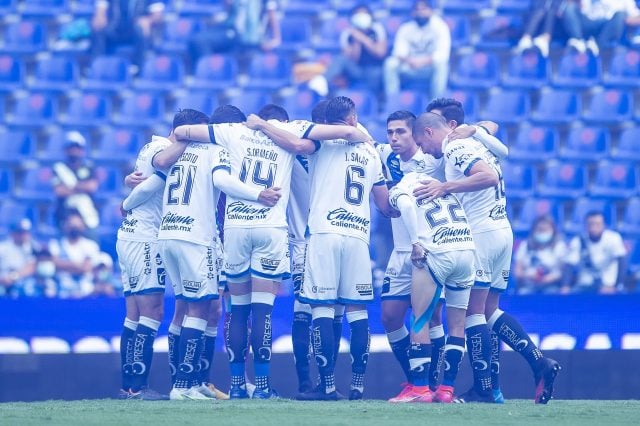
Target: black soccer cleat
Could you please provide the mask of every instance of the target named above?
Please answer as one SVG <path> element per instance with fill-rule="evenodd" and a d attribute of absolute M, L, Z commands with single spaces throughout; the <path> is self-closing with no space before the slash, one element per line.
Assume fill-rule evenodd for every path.
<path fill-rule="evenodd" d="M 471 389 L 464 393 L 453 399 L 453 403 L 495 403 L 495 401 L 492 390 L 482 393 L 478 392 L 475 388 L 471 388 Z"/>
<path fill-rule="evenodd" d="M 536 392 L 534 402 L 537 404 L 547 404 L 552 398 L 554 387 L 554 383 L 558 373 L 561 369 L 561 367 L 557 361 L 545 357 L 540 360 L 540 366 L 535 373 Z"/>
<path fill-rule="evenodd" d="M 295 399 L 302 401 L 337 401 L 338 397 L 336 391 L 333 391 L 329 393 L 324 392 L 317 389 L 307 392 L 299 393 Z"/>
<path fill-rule="evenodd" d="M 351 401 L 358 400 L 362 400 L 363 398 L 363 392 L 362 392 L 357 389 L 351 389 L 349 395 L 349 400 Z"/>

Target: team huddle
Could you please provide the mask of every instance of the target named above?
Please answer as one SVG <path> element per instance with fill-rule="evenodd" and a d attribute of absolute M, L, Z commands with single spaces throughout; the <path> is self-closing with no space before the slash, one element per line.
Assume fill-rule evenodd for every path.
<path fill-rule="evenodd" d="M 231 105 L 218 107 L 211 117 L 189 108 L 176 113 L 169 137 L 156 136 L 139 152 L 135 170 L 125 181 L 133 190 L 123 203 L 126 216 L 118 233 L 117 249 L 125 290 L 127 310 L 121 341 L 122 387 L 119 396 L 124 399 L 167 399 L 147 386 L 154 339 L 161 322 L 166 274 L 175 290 L 175 312 L 169 330 L 169 361 L 173 385 L 168 398 L 175 400 L 277 398 L 270 381 L 272 311 L 280 280 L 291 277 L 296 292 L 292 336 L 300 400 L 363 399 L 370 340 L 367 306 L 374 298 L 369 252 L 371 199 L 382 214 L 391 218 L 394 244 L 382 288 L 382 320 L 392 349 L 408 381 L 392 402 L 504 402 L 499 383 L 500 340 L 525 357 L 534 374 L 536 404 L 550 401 L 559 363 L 543 356 L 516 319 L 499 309 L 499 296 L 507 287 L 514 238 L 506 214 L 505 190 L 500 164 L 508 149 L 494 137 L 497 127 L 492 121 L 465 126 L 461 103 L 451 99 L 435 99 L 419 117 L 408 111 L 396 111 L 387 118 L 388 144 L 377 144 L 359 123 L 353 101 L 345 96 L 319 102 L 312 111 L 312 121 L 290 120 L 286 111 L 277 105 L 267 105 L 256 115 L 247 116 Z M 229 396 L 208 383 L 223 299 L 225 303 L 225 343 L 232 375 Z M 352 374 L 348 396 L 338 393 L 334 373 L 344 316 L 349 324 Z M 465 392 L 453 392 L 465 347 L 472 365 L 474 386 Z M 245 369 L 250 344 L 253 355 L 254 383 L 247 381 Z M 317 381 L 310 378 L 310 360 L 315 357 L 319 374 Z M 410 328 L 404 324 L 411 308 Z M 446 338 L 442 310 L 446 309 Z"/>

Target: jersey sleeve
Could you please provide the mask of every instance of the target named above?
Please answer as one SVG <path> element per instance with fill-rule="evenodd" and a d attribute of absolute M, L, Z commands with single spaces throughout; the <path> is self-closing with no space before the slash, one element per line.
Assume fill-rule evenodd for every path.
<path fill-rule="evenodd" d="M 304 139 L 308 139 L 308 136 L 311 130 L 315 125 L 314 123 L 309 121 L 303 120 L 296 120 L 285 123 L 275 120 L 269 120 L 269 123 L 277 127 L 290 132 L 299 138 Z"/>
<path fill-rule="evenodd" d="M 374 150 L 373 152 L 374 161 L 373 166 L 373 185 L 375 186 L 386 185 L 386 180 L 383 171 L 382 163 L 380 160 L 380 158 Z"/>
<path fill-rule="evenodd" d="M 613 256 L 618 258 L 623 257 L 627 255 L 627 251 L 622 238 L 620 234 L 612 231 L 611 236 L 611 243 Z"/>
<path fill-rule="evenodd" d="M 227 150 L 219 146 L 216 146 L 212 153 L 212 162 L 211 167 L 213 172 L 217 170 L 225 170 L 230 173 L 231 171 L 231 166 L 229 156 L 229 154 Z"/>
<path fill-rule="evenodd" d="M 464 143 L 464 140 L 461 142 L 456 141 L 449 144 L 446 149 L 445 156 L 447 162 L 466 176 L 467 176 L 475 163 L 481 160 L 479 152 L 474 148 Z"/>
<path fill-rule="evenodd" d="M 219 145 L 227 149 L 230 139 L 231 129 L 232 123 L 223 123 L 221 124 L 209 124 L 208 126 L 210 142 L 213 144 Z"/>
<path fill-rule="evenodd" d="M 398 210 L 398 206 L 397 202 L 399 197 L 405 195 L 411 195 L 409 188 L 407 184 L 407 178 L 405 177 L 399 183 L 389 190 L 389 201 L 391 206 L 397 210 Z"/>

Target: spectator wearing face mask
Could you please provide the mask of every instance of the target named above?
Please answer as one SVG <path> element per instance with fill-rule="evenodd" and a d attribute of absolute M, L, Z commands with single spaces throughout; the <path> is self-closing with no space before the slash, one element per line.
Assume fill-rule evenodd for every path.
<path fill-rule="evenodd" d="M 117 297 L 119 288 L 118 281 L 114 279 L 113 268 L 113 260 L 110 255 L 104 252 L 101 252 L 98 257 L 96 266 L 93 269 L 93 274 L 94 288 L 91 296 L 96 297 Z"/>
<path fill-rule="evenodd" d="M 48 248 L 53 257 L 55 266 L 58 272 L 59 286 L 59 297 L 66 298 L 78 298 L 87 296 L 93 293 L 94 288 L 93 275 L 93 269 L 99 262 L 100 249 L 96 242 L 85 236 L 87 229 L 82 217 L 77 212 L 71 212 L 65 220 L 63 227 L 63 237 L 59 240 L 52 241 Z"/>
<path fill-rule="evenodd" d="M 606 228 L 603 213 L 594 211 L 587 214 L 585 219 L 586 232 L 579 236 L 574 237 L 570 243 L 568 256 L 566 258 L 567 269 L 565 273 L 563 292 L 591 293 L 612 294 L 623 289 L 627 270 L 627 252 L 621 235 L 617 232 Z"/>
<path fill-rule="evenodd" d="M 350 19 L 351 25 L 340 34 L 341 54 L 334 58 L 326 73 L 327 80 L 333 85 L 338 77 L 343 77 L 348 83 L 363 82 L 373 93 L 380 94 L 382 90 L 382 66 L 387 53 L 387 36 L 384 28 L 380 23 L 375 22 L 370 8 L 365 3 L 356 5 L 352 10 Z"/>
<path fill-rule="evenodd" d="M 564 263 L 563 262 L 567 252 L 567 247 L 562 239 L 552 218 L 543 215 L 535 220 L 527 240 L 521 243 L 515 254 L 515 262 L 514 275 L 516 279 L 517 292 L 521 294 L 531 294 L 542 293 L 547 294 L 559 292 L 561 288 Z"/>
<path fill-rule="evenodd" d="M 442 18 L 434 13 L 429 0 L 416 0 L 412 9 L 412 20 L 401 25 L 397 31 L 392 54 L 384 63 L 384 76 L 385 92 L 388 97 L 397 93 L 401 90 L 401 85 L 408 83 L 412 85 L 427 83 L 429 99 L 442 97 L 446 89 L 449 69 L 449 61 L 451 46 L 451 37 L 449 28 Z"/>

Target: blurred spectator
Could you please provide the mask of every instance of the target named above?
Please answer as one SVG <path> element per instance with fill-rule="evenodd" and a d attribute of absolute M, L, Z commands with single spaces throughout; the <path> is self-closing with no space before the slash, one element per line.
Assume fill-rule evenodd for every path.
<path fill-rule="evenodd" d="M 233 0 L 232 15 L 235 23 L 235 27 L 240 40 L 244 47 L 258 47 L 265 51 L 270 51 L 281 45 L 281 34 L 280 21 L 278 15 L 278 3 L 273 0 Z"/>
<path fill-rule="evenodd" d="M 442 18 L 434 13 L 429 0 L 416 0 L 413 5 L 412 12 L 413 20 L 402 24 L 397 31 L 392 54 L 384 63 L 384 76 L 385 92 L 388 97 L 399 92 L 401 88 L 401 83 L 409 83 L 413 85 L 424 82 L 429 84 L 429 98 L 437 98 L 443 96 L 446 89 L 448 76 L 451 45 L 451 37 L 449 28 Z"/>
<path fill-rule="evenodd" d="M 559 8 L 564 0 L 535 0 L 530 11 L 529 20 L 526 25 L 524 33 L 518 44 L 516 49 L 517 53 L 536 47 L 544 57 L 548 57 L 549 53 L 549 47 L 553 31 L 555 21 L 559 12 Z"/>
<path fill-rule="evenodd" d="M 565 257 L 567 253 L 567 248 L 552 218 L 547 216 L 542 216 L 535 220 L 527 240 L 521 243 L 515 254 L 515 266 L 514 270 L 517 286 L 517 292 L 521 294 L 528 294 L 543 293 L 547 294 L 560 292 Z"/>
<path fill-rule="evenodd" d="M 19 295 L 26 281 L 33 276 L 35 268 L 34 245 L 32 239 L 31 232 L 32 224 L 30 220 L 25 218 L 11 225 L 9 238 L 0 243 L 0 295 L 15 297 Z"/>
<path fill-rule="evenodd" d="M 601 49 L 620 42 L 624 30 L 625 20 L 625 12 L 620 10 L 620 0 L 568 0 L 563 15 L 564 25 L 569 37 L 568 46 L 583 54 L 588 48 L 596 57 Z"/>
<path fill-rule="evenodd" d="M 56 267 L 53 257 L 50 252 L 48 247 L 37 247 L 34 252 L 35 262 L 35 273 L 31 278 L 25 281 L 24 285 L 21 289 L 19 296 L 28 297 L 49 297 L 47 298 L 57 297 L 58 293 L 58 284 L 56 274 Z"/>
<path fill-rule="evenodd" d="M 59 240 L 52 241 L 49 246 L 58 273 L 59 285 L 59 296 L 63 298 L 78 298 L 90 295 L 94 292 L 93 271 L 94 267 L 98 265 L 100 252 L 98 244 L 94 241 L 84 236 L 86 229 L 85 223 L 78 213 L 71 212 L 65 220 L 63 228 L 63 237 Z"/>
<path fill-rule="evenodd" d="M 227 12 L 222 14 L 215 14 L 206 22 L 206 26 L 190 38 L 189 43 L 189 52 L 191 60 L 195 65 L 200 57 L 216 53 L 223 53 L 230 52 L 236 49 L 239 41 L 239 36 L 235 26 L 235 17 L 233 13 L 233 0 L 227 0 L 225 3 L 227 8 Z"/>
<path fill-rule="evenodd" d="M 350 82 L 359 81 L 365 84 L 372 93 L 380 94 L 382 90 L 382 66 L 387 53 L 387 38 L 385 29 L 380 23 L 374 22 L 372 12 L 366 4 L 362 3 L 352 9 L 350 21 L 352 25 L 340 33 L 340 42 L 342 53 L 334 58 L 326 74 L 327 79 L 331 84 L 339 75 L 345 78 Z"/>
<path fill-rule="evenodd" d="M 577 236 L 570 242 L 569 251 L 566 262 L 569 267 L 565 275 L 565 280 L 562 292 L 597 292 L 605 294 L 610 294 L 623 289 L 627 271 L 626 258 L 627 253 L 621 235 L 613 230 L 605 229 L 604 215 L 600 212 L 589 212 L 586 217 L 586 235 Z"/>
<path fill-rule="evenodd" d="M 616 3 L 620 11 L 622 11 L 625 15 L 625 23 L 627 27 L 627 37 L 632 45 L 640 45 L 640 9 L 634 0 L 621 0 Z"/>
<path fill-rule="evenodd" d="M 99 224 L 99 216 L 92 197 L 98 189 L 98 183 L 93 166 L 86 158 L 86 140 L 78 131 L 71 131 L 66 134 L 65 154 L 66 159 L 53 165 L 54 178 L 52 183 L 58 200 L 56 215 L 59 225 L 66 216 L 67 211 L 74 210 L 80 214 L 85 224 L 91 229 L 95 229 Z"/>
<path fill-rule="evenodd" d="M 94 288 L 91 296 L 98 297 L 114 297 L 118 295 L 118 281 L 114 279 L 113 261 L 110 255 L 102 251 L 98 257 L 97 263 L 93 270 L 93 274 Z"/>

